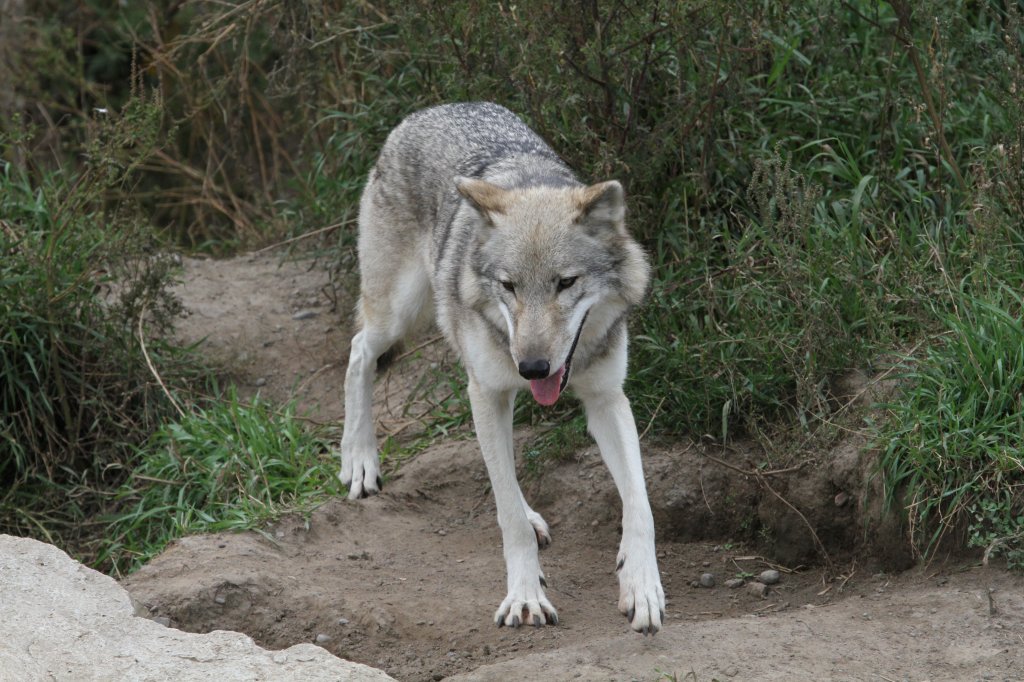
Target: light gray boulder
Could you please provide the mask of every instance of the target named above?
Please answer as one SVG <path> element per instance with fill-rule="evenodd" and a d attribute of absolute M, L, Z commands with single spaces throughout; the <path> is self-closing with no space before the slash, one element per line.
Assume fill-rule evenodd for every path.
<path fill-rule="evenodd" d="M 256 645 L 251 638 L 238 632 L 216 631 L 205 634 L 186 633 L 139 616 L 128 594 L 111 578 L 84 566 L 54 546 L 29 539 L 0 535 L 0 680 L 122 680 L 169 681 L 214 680 L 222 682 L 265 680 L 289 680 L 347 682 L 382 682 L 394 679 L 379 670 L 338 658 L 312 643 L 302 643 L 280 651 L 268 651 Z"/>

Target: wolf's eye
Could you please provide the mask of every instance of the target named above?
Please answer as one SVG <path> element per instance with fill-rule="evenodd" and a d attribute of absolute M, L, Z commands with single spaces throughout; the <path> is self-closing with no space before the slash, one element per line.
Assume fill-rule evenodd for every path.
<path fill-rule="evenodd" d="M 514 293 L 515 287 L 513 283 L 509 281 L 500 281 L 504 289 L 509 292 Z"/>
<path fill-rule="evenodd" d="M 557 284 L 557 288 L 559 292 L 569 288 L 577 281 L 577 277 L 568 277 L 559 279 Z"/>

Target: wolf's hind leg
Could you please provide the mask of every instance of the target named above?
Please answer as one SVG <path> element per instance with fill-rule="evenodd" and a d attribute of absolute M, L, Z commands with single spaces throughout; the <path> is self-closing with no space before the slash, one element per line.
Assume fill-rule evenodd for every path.
<path fill-rule="evenodd" d="M 537 539 L 538 548 L 546 548 L 550 545 L 552 540 L 549 527 L 541 515 L 530 508 L 524 497 L 520 494 L 527 518 L 534 529 Z"/>

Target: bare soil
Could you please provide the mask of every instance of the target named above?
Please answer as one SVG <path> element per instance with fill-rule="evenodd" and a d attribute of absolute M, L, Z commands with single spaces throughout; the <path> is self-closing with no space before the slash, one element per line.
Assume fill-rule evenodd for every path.
<path fill-rule="evenodd" d="M 495 629 L 490 618 L 504 595 L 505 578 L 500 535 L 483 464 L 471 433 L 459 430 L 390 473 L 382 495 L 355 503 L 332 500 L 307 518 L 289 517 L 261 532 L 185 537 L 124 582 L 131 595 L 184 631 L 239 630 L 269 648 L 314 641 L 337 655 L 384 669 L 397 679 L 704 680 L 1024 680 L 1024 578 L 965 559 L 894 573 L 910 563 L 899 523 L 878 515 L 861 442 L 851 438 L 798 470 L 756 476 L 757 448 L 743 445 L 725 450 L 691 442 L 645 443 L 645 468 L 657 525 L 659 559 L 668 605 L 666 628 L 654 638 L 635 635 L 617 610 L 616 556 L 620 507 L 614 487 L 593 445 L 568 454 L 538 475 L 523 474 L 524 493 L 551 526 L 553 543 L 540 557 L 561 623 L 556 628 Z M 225 261 L 187 260 L 179 293 L 190 313 L 178 327 L 183 339 L 204 340 L 210 356 L 229 365 L 241 390 L 280 401 L 295 399 L 316 421 L 337 422 L 342 418 L 341 388 L 350 332 L 347 303 L 335 307 L 325 271 L 312 261 L 282 262 L 275 256 L 247 256 Z M 377 385 L 378 433 L 404 438 L 423 427 L 420 418 L 448 390 L 438 377 L 451 355 L 428 336 L 413 346 Z M 763 597 L 723 586 L 728 578 L 755 576 L 768 567 L 780 570 L 782 580 Z M 715 575 L 715 588 L 692 587 L 703 572 Z M 871 382 L 853 378 L 850 393 L 867 393 Z M 520 448 L 536 434 L 517 432 Z"/>

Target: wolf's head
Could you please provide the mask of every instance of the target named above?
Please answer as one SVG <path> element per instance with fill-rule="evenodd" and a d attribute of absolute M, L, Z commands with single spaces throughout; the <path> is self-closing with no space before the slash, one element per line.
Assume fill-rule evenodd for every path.
<path fill-rule="evenodd" d="M 640 246 L 629 236 L 625 226 L 625 201 L 622 186 L 615 180 L 588 186 L 532 187 L 505 189 L 481 179 L 455 178 L 456 188 L 476 212 L 479 240 L 473 268 L 481 298 L 478 303 L 485 315 L 497 309 L 508 329 L 510 355 L 521 376 L 529 381 L 534 398 L 542 405 L 553 405 L 568 382 L 573 356 L 586 323 L 601 335 L 642 299 L 649 281 L 649 264 Z"/>

